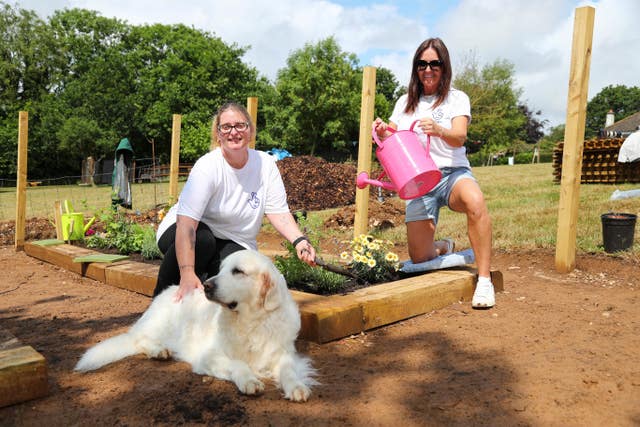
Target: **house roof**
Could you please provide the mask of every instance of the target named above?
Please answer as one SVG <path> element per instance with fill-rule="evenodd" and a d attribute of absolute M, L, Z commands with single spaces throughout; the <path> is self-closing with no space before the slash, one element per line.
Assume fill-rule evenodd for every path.
<path fill-rule="evenodd" d="M 604 131 L 609 132 L 633 132 L 640 129 L 640 111 L 629 116 L 624 118 L 605 128 L 604 127 Z"/>

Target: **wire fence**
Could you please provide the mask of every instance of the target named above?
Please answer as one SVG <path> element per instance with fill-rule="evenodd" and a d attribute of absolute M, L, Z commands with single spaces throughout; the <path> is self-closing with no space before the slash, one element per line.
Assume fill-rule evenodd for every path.
<path fill-rule="evenodd" d="M 54 217 L 54 207 L 56 201 L 69 200 L 76 211 L 92 215 L 110 208 L 112 187 L 108 185 L 78 185 L 79 175 L 47 180 L 43 180 L 36 185 L 29 185 L 26 190 L 26 218 L 41 217 Z M 138 211 L 142 212 L 169 203 L 169 183 L 168 179 L 164 181 L 131 183 L 132 211 Z M 17 193 L 14 181 L 13 186 L 3 185 L 0 189 L 0 221 L 16 220 L 16 205 Z M 184 184 L 184 180 L 178 182 L 178 193 Z M 60 184 L 60 182 L 71 182 L 74 184 Z"/>
<path fill-rule="evenodd" d="M 73 175 L 49 178 L 28 179 L 26 191 L 26 218 L 43 217 L 53 218 L 55 202 L 68 200 L 76 211 L 92 215 L 110 208 L 112 204 L 111 196 L 112 192 L 113 161 L 99 161 L 87 171 L 83 162 L 83 175 Z M 169 203 L 169 165 L 155 165 L 151 158 L 142 158 L 135 161 L 130 173 L 132 211 L 142 212 Z M 16 217 L 17 183 L 15 179 L 0 178 L 0 221 L 14 220 Z M 180 165 L 179 174 L 178 193 L 183 186 L 192 165 Z"/>

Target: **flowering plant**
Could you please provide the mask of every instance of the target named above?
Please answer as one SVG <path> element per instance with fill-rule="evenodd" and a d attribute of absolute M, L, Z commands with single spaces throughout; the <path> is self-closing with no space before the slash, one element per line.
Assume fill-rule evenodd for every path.
<path fill-rule="evenodd" d="M 347 262 L 350 270 L 355 274 L 370 283 L 378 283 L 390 281 L 397 278 L 397 272 L 400 266 L 398 255 L 387 249 L 392 246 L 392 242 L 374 238 L 372 235 L 361 235 L 350 242 L 351 252 L 347 251 L 342 252 L 340 256 L 342 260 Z"/>

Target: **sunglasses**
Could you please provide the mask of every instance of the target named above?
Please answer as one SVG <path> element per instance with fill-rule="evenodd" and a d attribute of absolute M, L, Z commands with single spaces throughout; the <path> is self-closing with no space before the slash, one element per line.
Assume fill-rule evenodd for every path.
<path fill-rule="evenodd" d="M 422 60 L 418 60 L 416 63 L 416 69 L 419 71 L 425 71 L 429 66 L 433 70 L 442 68 L 444 64 L 443 61 L 439 60 L 426 61 Z"/>

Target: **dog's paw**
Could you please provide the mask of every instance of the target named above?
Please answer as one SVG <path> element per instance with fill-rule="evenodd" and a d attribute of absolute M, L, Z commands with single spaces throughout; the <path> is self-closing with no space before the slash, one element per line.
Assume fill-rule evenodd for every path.
<path fill-rule="evenodd" d="M 171 358 L 172 356 L 171 352 L 167 349 L 163 349 L 158 352 L 147 356 L 150 358 L 161 360 L 167 360 Z"/>
<path fill-rule="evenodd" d="M 285 398 L 295 402 L 306 402 L 311 394 L 311 391 L 309 387 L 303 384 L 297 384 L 290 390 L 285 393 Z"/>
<path fill-rule="evenodd" d="M 243 394 L 252 395 L 259 394 L 263 392 L 265 387 L 261 381 L 256 378 L 250 378 L 239 384 L 237 384 L 238 388 Z"/>

